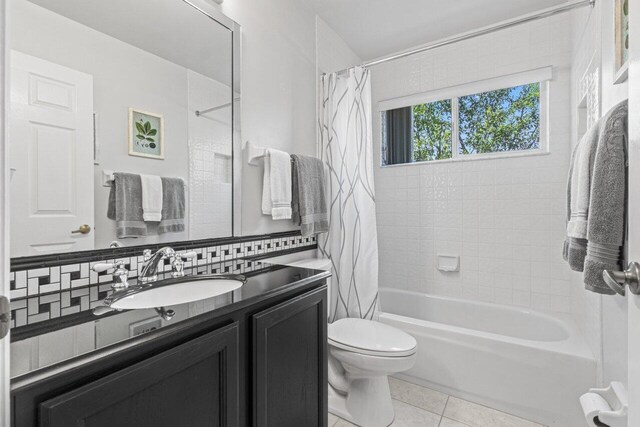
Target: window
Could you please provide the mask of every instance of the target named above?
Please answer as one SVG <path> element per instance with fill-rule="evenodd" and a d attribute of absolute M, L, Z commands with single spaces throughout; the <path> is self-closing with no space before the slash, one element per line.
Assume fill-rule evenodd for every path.
<path fill-rule="evenodd" d="M 485 86 L 493 86 L 533 77 L 528 72 L 524 75 L 471 84 L 428 94 L 423 94 L 381 103 L 382 137 L 382 164 L 386 165 L 509 154 L 541 152 L 545 147 L 544 103 L 544 93 L 549 69 L 538 82 L 512 85 L 490 90 L 472 91 Z M 407 106 L 384 109 L 388 105 L 392 106 L 421 99 L 428 98 L 428 102 L 412 103 Z"/>

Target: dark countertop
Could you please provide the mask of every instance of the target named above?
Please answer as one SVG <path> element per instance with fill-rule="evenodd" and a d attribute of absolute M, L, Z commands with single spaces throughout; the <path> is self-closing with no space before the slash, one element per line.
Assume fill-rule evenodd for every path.
<path fill-rule="evenodd" d="M 225 263 L 202 266 L 192 270 L 185 270 L 186 274 L 209 274 L 219 272 L 243 274 L 247 277 L 247 283 L 235 291 L 212 298 L 168 307 L 176 312 L 175 317 L 168 321 L 161 319 L 154 309 L 134 310 L 114 312 L 101 316 L 94 315 L 90 309 L 27 326 L 11 329 L 11 373 L 12 383 L 16 384 L 35 376 L 39 370 L 86 354 L 102 352 L 107 354 L 106 348 L 116 343 L 121 344 L 131 340 L 132 346 L 146 335 L 165 329 L 169 330 L 188 320 L 194 321 L 199 316 L 205 319 L 205 314 L 213 312 L 230 312 L 238 308 L 247 306 L 270 297 L 322 280 L 330 276 L 330 272 L 277 265 L 251 260 L 235 260 L 231 268 Z"/>

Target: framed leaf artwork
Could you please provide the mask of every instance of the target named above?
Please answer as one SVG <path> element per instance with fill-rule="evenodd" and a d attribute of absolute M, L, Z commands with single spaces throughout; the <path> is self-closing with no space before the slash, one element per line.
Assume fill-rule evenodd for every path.
<path fill-rule="evenodd" d="M 629 27 L 630 23 L 629 16 L 629 0 L 615 0 L 615 59 L 614 84 L 618 84 L 627 80 L 628 75 L 629 41 Z"/>
<path fill-rule="evenodd" d="M 163 120 L 162 115 L 152 113 L 130 108 L 129 113 L 129 155 L 143 157 L 158 159 L 164 159 L 164 143 Z"/>

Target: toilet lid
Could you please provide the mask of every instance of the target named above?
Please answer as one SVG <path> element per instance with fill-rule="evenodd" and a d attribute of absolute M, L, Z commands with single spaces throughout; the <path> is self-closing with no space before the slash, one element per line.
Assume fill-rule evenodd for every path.
<path fill-rule="evenodd" d="M 345 348 L 351 351 L 395 357 L 409 355 L 414 353 L 417 344 L 415 338 L 405 332 L 391 326 L 375 321 L 356 318 L 345 318 L 328 325 L 328 338 L 330 343 L 338 347 Z"/>

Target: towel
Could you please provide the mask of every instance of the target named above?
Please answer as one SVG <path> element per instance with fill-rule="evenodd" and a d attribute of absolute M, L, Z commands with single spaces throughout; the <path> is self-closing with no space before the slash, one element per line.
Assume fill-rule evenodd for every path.
<path fill-rule="evenodd" d="M 301 226 L 301 232 L 304 237 L 320 233 L 327 232 L 329 228 L 327 206 L 325 197 L 324 182 L 324 167 L 322 161 L 313 157 L 297 155 L 292 155 L 293 163 L 292 191 L 293 195 L 292 210 L 293 222 Z"/>
<path fill-rule="evenodd" d="M 184 181 L 180 178 L 168 178 L 162 177 L 163 203 L 161 215 L 162 219 L 158 226 L 158 233 L 162 234 L 170 232 L 181 232 L 185 230 L 185 188 Z"/>
<path fill-rule="evenodd" d="M 274 220 L 291 219 L 291 158 L 289 154 L 285 152 L 273 149 L 267 149 L 267 154 L 264 159 L 263 191 L 262 202 L 262 212 L 266 215 L 271 215 Z"/>
<path fill-rule="evenodd" d="M 624 101 L 617 105 L 605 116 L 601 126 L 601 135 L 599 140 L 595 158 L 589 208 L 589 215 L 587 235 L 587 251 L 584 270 L 585 289 L 604 294 L 611 294 L 615 293 L 606 284 L 602 276 L 604 270 L 622 270 L 623 248 L 625 235 L 627 167 L 628 113 L 628 102 Z"/>
<path fill-rule="evenodd" d="M 155 175 L 147 175 L 141 174 L 142 196 L 143 217 L 144 221 L 157 222 L 162 219 L 163 195 L 163 186 L 161 178 Z"/>
<path fill-rule="evenodd" d="M 116 233 L 118 238 L 132 238 L 147 236 L 147 226 L 144 221 L 143 217 L 142 202 L 142 189 L 140 175 L 124 173 L 114 173 L 114 179 L 109 196 L 107 216 L 108 218 L 116 221 Z"/>
<path fill-rule="evenodd" d="M 625 101 L 616 106 L 595 125 L 584 137 L 574 151 L 568 183 L 567 220 L 567 236 L 562 254 L 573 270 L 583 271 L 585 288 L 591 291 L 603 294 L 614 294 L 601 277 L 605 269 L 620 270 L 622 265 L 625 226 L 627 117 L 629 104 Z"/>
<path fill-rule="evenodd" d="M 592 175 L 598 141 L 600 135 L 599 126 L 595 126 L 586 133 L 573 151 L 567 189 L 567 234 L 565 242 L 565 258 L 568 262 L 571 269 L 575 271 L 583 271 L 586 254 L 588 218 Z"/>

